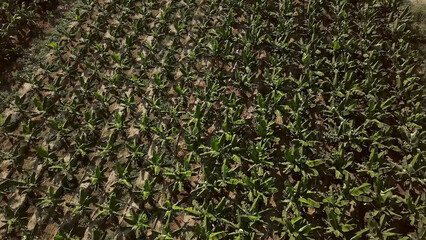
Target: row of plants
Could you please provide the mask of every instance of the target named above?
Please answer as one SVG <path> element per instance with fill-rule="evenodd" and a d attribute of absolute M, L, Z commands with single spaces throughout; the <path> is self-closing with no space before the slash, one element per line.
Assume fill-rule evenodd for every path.
<path fill-rule="evenodd" d="M 0 235 L 8 239 L 363 239 L 425 239 L 425 151 L 424 76 L 420 74 L 420 57 L 413 41 L 412 18 L 406 5 L 397 0 L 363 1 L 342 0 L 280 1 L 258 0 L 141 1 L 131 0 L 83 0 L 69 25 L 59 30 L 63 37 L 51 43 L 45 61 L 29 76 L 22 75 L 24 83 L 1 119 L 1 168 L 0 191 L 3 220 Z"/>

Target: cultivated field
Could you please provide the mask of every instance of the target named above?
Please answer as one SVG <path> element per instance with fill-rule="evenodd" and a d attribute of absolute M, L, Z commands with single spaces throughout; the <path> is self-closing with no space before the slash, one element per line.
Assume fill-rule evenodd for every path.
<path fill-rule="evenodd" d="M 425 25 L 422 9 L 413 12 L 408 2 L 397 0 L 80 0 L 71 1 L 5 0 L 0 3 L 0 193 L 0 239 L 207 239 L 289 239 L 293 240 L 316 239 L 426 239 L 426 211 L 426 151 L 425 79 L 424 66 L 426 37 L 421 35 Z"/>

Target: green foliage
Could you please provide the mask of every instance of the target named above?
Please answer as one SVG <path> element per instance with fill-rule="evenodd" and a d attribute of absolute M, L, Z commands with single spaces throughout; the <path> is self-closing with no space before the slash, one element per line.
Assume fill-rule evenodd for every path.
<path fill-rule="evenodd" d="M 23 46 L 27 43 L 31 36 L 35 34 L 35 30 L 37 27 L 38 21 L 41 21 L 48 10 L 51 10 L 58 4 L 58 0 L 28 0 L 24 1 L 4 0 L 0 3 L 0 64 L 4 64 L 15 59 L 15 58 L 23 53 Z"/>
<path fill-rule="evenodd" d="M 371 1 L 329 1 L 257 0 L 189 1 L 82 0 L 73 13 L 68 26 L 61 30 L 61 36 L 46 43 L 47 57 L 28 79 L 23 76 L 20 91 L 13 93 L 15 101 L 0 115 L 0 188 L 1 204 L 8 207 L 0 211 L 0 236 L 5 239 L 16 239 L 31 236 L 42 239 L 112 239 L 124 237 L 131 239 L 390 239 L 425 239 L 425 155 L 426 143 L 424 103 L 424 83 L 417 46 L 413 41 L 412 17 L 402 1 L 389 0 Z M 29 21 L 29 15 L 19 19 Z"/>

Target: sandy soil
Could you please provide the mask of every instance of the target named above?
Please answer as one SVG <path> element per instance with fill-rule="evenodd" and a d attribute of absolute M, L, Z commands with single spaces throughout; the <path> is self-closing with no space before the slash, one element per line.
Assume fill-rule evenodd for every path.
<path fill-rule="evenodd" d="M 418 4 L 426 4 L 426 0 L 411 0 L 413 3 Z"/>

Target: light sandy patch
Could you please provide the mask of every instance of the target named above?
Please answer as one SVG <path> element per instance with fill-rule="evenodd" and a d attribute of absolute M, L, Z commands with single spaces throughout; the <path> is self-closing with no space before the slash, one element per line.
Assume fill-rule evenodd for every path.
<path fill-rule="evenodd" d="M 426 0 L 411 0 L 411 2 L 413 2 L 415 4 L 426 4 Z"/>
<path fill-rule="evenodd" d="M 19 95 L 21 96 L 25 94 L 31 90 L 33 85 L 29 83 L 24 83 L 18 91 Z"/>

